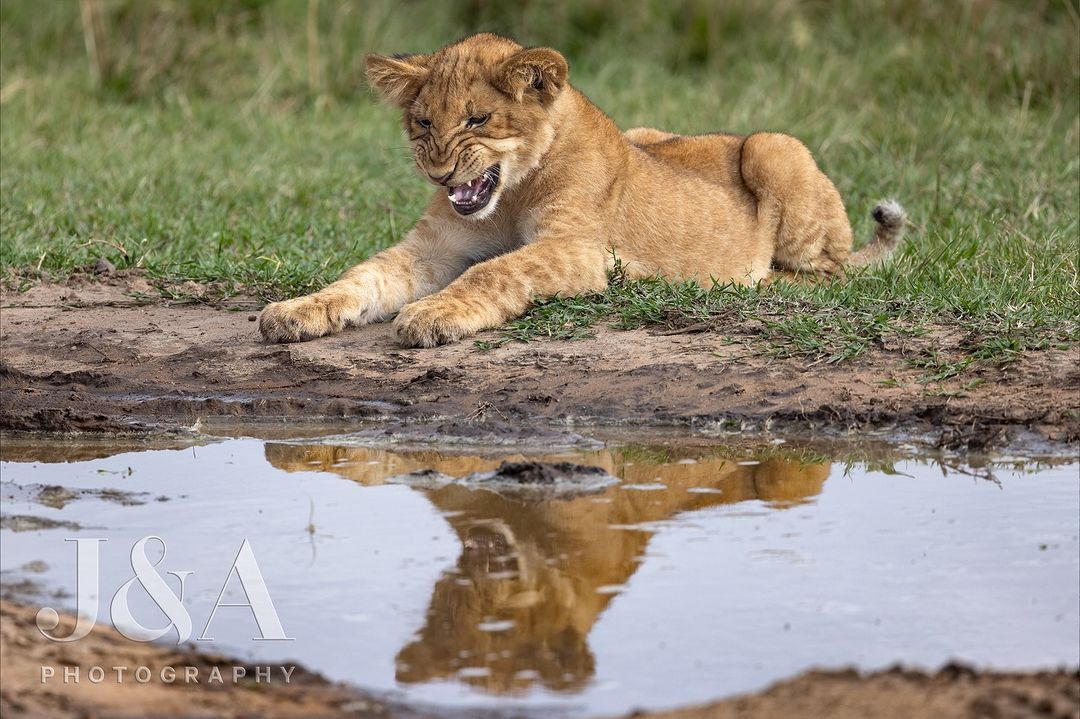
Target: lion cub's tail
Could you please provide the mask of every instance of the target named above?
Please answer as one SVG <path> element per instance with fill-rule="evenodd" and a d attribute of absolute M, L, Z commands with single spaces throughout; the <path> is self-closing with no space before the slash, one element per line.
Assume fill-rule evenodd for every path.
<path fill-rule="evenodd" d="M 876 205 L 872 212 L 876 224 L 873 239 L 867 246 L 851 255 L 848 266 L 865 266 L 880 263 L 886 261 L 898 246 L 903 236 L 907 217 L 904 208 L 897 202 L 893 200 L 887 200 Z"/>

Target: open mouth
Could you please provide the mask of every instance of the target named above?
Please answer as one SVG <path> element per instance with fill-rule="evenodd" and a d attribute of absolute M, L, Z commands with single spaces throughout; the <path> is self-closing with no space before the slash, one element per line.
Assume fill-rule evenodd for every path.
<path fill-rule="evenodd" d="M 463 553 L 459 561 L 462 568 L 488 573 L 516 572 L 518 570 L 517 555 L 509 539 L 500 532 L 488 528 L 472 527 L 463 542 Z"/>
<path fill-rule="evenodd" d="M 448 197 L 453 207 L 459 214 L 468 215 L 483 209 L 489 202 L 499 182 L 500 170 L 498 165 L 493 165 L 485 170 L 482 174 L 465 184 L 448 188 Z"/>

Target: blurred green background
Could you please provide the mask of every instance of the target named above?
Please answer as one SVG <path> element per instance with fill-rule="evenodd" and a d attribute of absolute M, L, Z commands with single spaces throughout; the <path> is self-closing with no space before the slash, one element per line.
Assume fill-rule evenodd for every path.
<path fill-rule="evenodd" d="M 913 221 L 912 240 L 892 267 L 865 275 L 853 285 L 860 301 L 917 307 L 935 319 L 1021 317 L 1020 325 L 1076 337 L 1078 225 L 1080 198 L 1080 14 L 1075 0 L 924 0 L 568 1 L 414 0 L 4 0 L 0 7 L 0 260 L 8 282 L 25 283 L 106 257 L 121 267 L 143 266 L 165 287 L 190 278 L 279 298 L 313 288 L 373 251 L 401 238 L 421 210 L 431 189 L 416 174 L 394 109 L 378 105 L 362 80 L 365 52 L 428 51 L 472 32 L 491 30 L 561 50 L 570 61 L 572 82 L 624 127 L 647 125 L 683 132 L 781 130 L 804 140 L 843 194 L 859 240 L 869 235 L 873 200 L 891 195 L 906 204 Z M 801 298 L 821 306 L 857 301 L 806 288 Z"/>

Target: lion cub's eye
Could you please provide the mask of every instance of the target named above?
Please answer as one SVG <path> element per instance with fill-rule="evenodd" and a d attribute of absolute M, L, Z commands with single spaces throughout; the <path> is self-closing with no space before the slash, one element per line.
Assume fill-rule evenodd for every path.
<path fill-rule="evenodd" d="M 430 129 L 432 125 L 431 120 L 424 118 L 415 118 L 415 122 L 421 127 L 426 129 Z"/>
<path fill-rule="evenodd" d="M 490 114 L 483 114 L 485 115 L 480 115 L 469 117 L 466 123 L 466 128 L 475 128 L 484 125 L 490 117 Z"/>

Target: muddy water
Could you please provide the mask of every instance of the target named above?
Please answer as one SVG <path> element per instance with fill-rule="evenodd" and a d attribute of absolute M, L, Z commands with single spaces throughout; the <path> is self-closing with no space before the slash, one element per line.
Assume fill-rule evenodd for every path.
<path fill-rule="evenodd" d="M 423 474 L 401 481 L 400 476 L 431 469 L 448 480 L 486 471 L 520 455 L 377 448 L 346 438 L 289 442 L 234 439 L 193 447 L 159 449 L 5 442 L 2 454 L 4 584 L 29 577 L 45 592 L 29 601 L 74 609 L 76 538 L 102 537 L 99 621 L 109 622 L 108 599 L 134 574 L 128 557 L 136 540 L 154 534 L 168 546 L 155 571 L 189 571 L 183 597 L 201 649 L 268 661 L 295 660 L 334 679 L 435 704 L 549 707 L 595 714 L 685 704 L 752 690 L 810 667 L 880 668 L 896 662 L 932 668 L 954 659 L 994 668 L 1029 668 L 1080 663 L 1080 493 L 1077 463 L 1003 459 L 978 469 L 959 464 L 951 469 L 916 459 L 868 464 L 769 446 L 752 451 L 713 446 L 620 446 L 564 452 L 544 458 L 600 467 L 620 482 L 584 494 L 500 493 Z M 247 607 L 222 607 L 204 629 L 243 540 L 248 539 L 289 641 L 253 641 L 259 632 Z M 166 627 L 168 620 L 137 587 L 129 593 L 137 620 L 146 627 Z M 240 603 L 245 596 L 234 577 L 222 601 Z"/>

